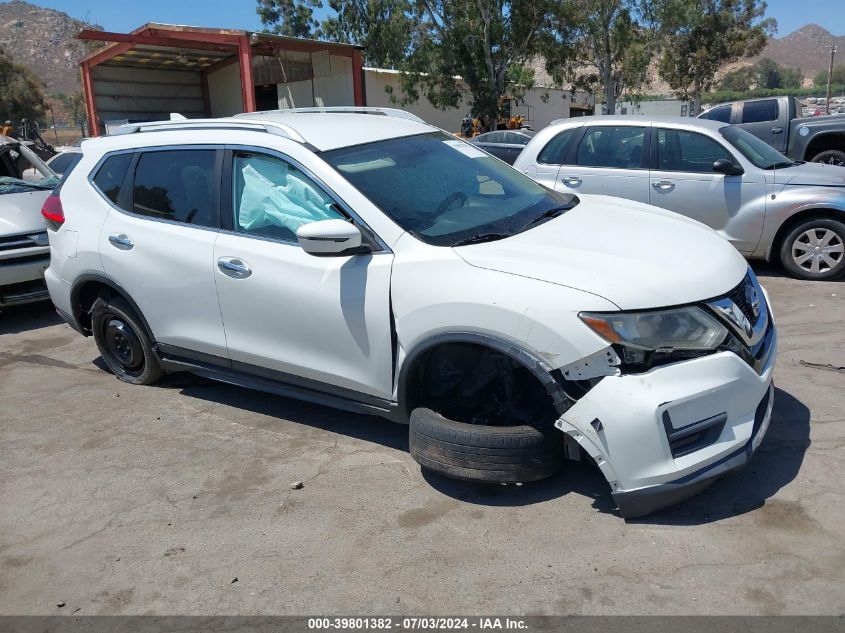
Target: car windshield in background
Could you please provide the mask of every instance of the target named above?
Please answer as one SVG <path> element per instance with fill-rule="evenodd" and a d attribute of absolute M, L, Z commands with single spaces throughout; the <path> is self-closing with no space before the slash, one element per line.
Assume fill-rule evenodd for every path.
<path fill-rule="evenodd" d="M 21 193 L 30 191 L 51 190 L 55 188 L 60 180 L 56 177 L 43 178 L 37 181 L 31 181 L 8 177 L 0 177 L 0 195 L 15 193 Z"/>
<path fill-rule="evenodd" d="M 579 200 L 573 196 L 548 190 L 472 145 L 441 132 L 393 139 L 325 152 L 320 156 L 404 229 L 426 243 L 438 246 L 453 246 L 504 238 L 530 228 L 575 206 Z"/>
<path fill-rule="evenodd" d="M 726 126 L 719 130 L 723 137 L 757 167 L 764 169 L 783 168 L 793 166 L 795 163 L 763 141 L 745 130 L 732 126 Z"/>

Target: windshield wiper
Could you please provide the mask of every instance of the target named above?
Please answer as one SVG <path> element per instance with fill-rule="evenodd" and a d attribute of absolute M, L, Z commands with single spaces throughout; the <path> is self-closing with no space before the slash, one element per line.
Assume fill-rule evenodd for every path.
<path fill-rule="evenodd" d="M 524 231 L 533 226 L 543 221 L 554 218 L 573 208 L 570 204 L 566 206 L 558 207 L 547 210 L 524 225 L 520 230 L 520 232 Z"/>
<path fill-rule="evenodd" d="M 503 239 L 511 236 L 511 234 L 501 233 L 483 233 L 462 239 L 451 245 L 454 247 L 480 243 L 493 241 Z"/>

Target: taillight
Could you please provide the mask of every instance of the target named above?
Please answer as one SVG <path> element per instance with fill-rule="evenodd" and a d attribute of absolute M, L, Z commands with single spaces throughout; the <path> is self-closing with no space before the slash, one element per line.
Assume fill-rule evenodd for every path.
<path fill-rule="evenodd" d="M 64 223 L 65 219 L 60 197 L 57 193 L 52 193 L 45 201 L 42 207 L 41 214 L 47 221 L 48 228 L 56 230 Z"/>

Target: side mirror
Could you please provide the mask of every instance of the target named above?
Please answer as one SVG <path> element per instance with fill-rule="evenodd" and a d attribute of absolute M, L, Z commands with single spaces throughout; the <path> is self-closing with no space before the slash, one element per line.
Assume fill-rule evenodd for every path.
<path fill-rule="evenodd" d="M 371 251 L 367 246 L 362 246 L 362 235 L 359 229 L 353 223 L 338 219 L 331 219 L 308 223 L 300 227 L 296 232 L 298 241 L 305 252 L 315 256 L 335 256 L 360 254 Z"/>
<path fill-rule="evenodd" d="M 715 161 L 713 165 L 713 172 L 731 176 L 741 175 L 744 173 L 744 169 L 730 160 L 725 158 L 720 158 Z"/>

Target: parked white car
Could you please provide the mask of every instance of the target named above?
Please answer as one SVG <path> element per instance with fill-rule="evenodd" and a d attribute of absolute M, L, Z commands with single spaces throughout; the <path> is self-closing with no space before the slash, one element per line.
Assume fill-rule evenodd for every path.
<path fill-rule="evenodd" d="M 0 308 L 49 299 L 44 280 L 44 271 L 49 263 L 49 249 L 48 238 L 40 212 L 43 204 L 58 181 L 57 177 L 29 148 L 12 138 L 0 136 Z"/>
<path fill-rule="evenodd" d="M 51 233 L 50 295 L 64 319 L 82 334 L 93 336 L 107 366 L 125 383 L 152 384 L 166 371 L 185 370 L 223 381 L 410 423 L 410 452 L 425 468 L 475 481 L 522 482 L 548 476 L 566 458 L 594 460 L 604 474 L 624 517 L 639 516 L 695 493 L 718 476 L 746 463 L 765 435 L 772 409 L 776 333 L 765 293 L 741 256 L 714 232 L 696 222 L 650 206 L 602 196 L 576 197 L 549 191 L 479 149 L 402 112 L 383 109 L 313 109 L 253 114 L 218 120 L 165 122 L 127 126 L 120 135 L 83 142 L 83 158 L 43 208 Z"/>
<path fill-rule="evenodd" d="M 814 280 L 832 279 L 845 274 L 845 168 L 815 163 L 801 163 L 790 160 L 747 131 L 718 121 L 671 117 L 659 118 L 607 116 L 561 120 L 538 132 L 515 161 L 514 167 L 537 181 L 559 192 L 616 196 L 668 209 L 702 222 L 718 232 L 748 258 L 780 261 L 790 276 Z"/>

